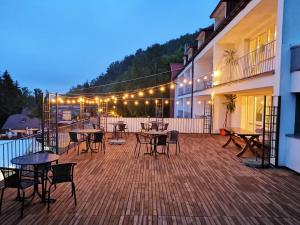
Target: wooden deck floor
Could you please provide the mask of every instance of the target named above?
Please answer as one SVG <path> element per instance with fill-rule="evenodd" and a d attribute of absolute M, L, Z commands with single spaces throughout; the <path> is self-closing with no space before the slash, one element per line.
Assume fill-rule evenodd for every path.
<path fill-rule="evenodd" d="M 138 158 L 133 156 L 134 137 L 130 135 L 125 146 L 113 146 L 107 145 L 107 151 L 105 155 L 101 153 L 93 154 L 82 154 L 78 156 L 72 151 L 62 156 L 61 162 L 70 161 L 78 163 L 75 174 L 78 202 L 77 208 L 74 205 L 69 186 L 64 185 L 58 186 L 52 196 L 58 199 L 51 207 L 51 212 L 47 214 L 47 209 L 37 199 L 24 210 L 24 218 L 20 220 L 19 203 L 14 201 L 15 193 L 9 190 L 4 194 L 3 211 L 0 217 L 0 224 L 103 224 L 122 224 L 126 225 L 135 224 L 208 224 L 212 225 L 229 224 L 239 224 L 243 225 L 252 224 L 300 224 L 300 176 L 286 170 L 276 169 L 261 170 L 245 167 L 235 155 L 238 150 L 234 146 L 224 149 L 220 147 L 225 140 L 220 136 L 198 135 L 181 135 L 181 141 L 182 153 L 176 156 L 173 150 L 169 159 L 164 156 L 160 156 L 156 159 L 146 155 L 142 155 Z"/>

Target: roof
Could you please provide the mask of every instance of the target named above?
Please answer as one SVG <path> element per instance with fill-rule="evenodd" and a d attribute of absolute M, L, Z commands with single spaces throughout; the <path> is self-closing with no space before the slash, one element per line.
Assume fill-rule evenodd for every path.
<path fill-rule="evenodd" d="M 228 0 L 220 0 L 219 2 L 213 11 L 210 16 L 210 18 L 214 18 L 214 14 L 218 11 L 219 7 L 221 6 L 223 2 L 226 2 Z"/>
<path fill-rule="evenodd" d="M 171 72 L 171 80 L 172 80 L 176 77 L 179 72 L 183 67 L 184 65 L 180 63 L 172 63 L 170 64 Z"/>
<path fill-rule="evenodd" d="M 8 118 L 2 127 L 2 129 L 18 129 L 35 128 L 39 128 L 40 126 L 40 119 L 36 118 L 30 118 L 29 116 L 22 114 L 15 114 L 8 117 Z"/>

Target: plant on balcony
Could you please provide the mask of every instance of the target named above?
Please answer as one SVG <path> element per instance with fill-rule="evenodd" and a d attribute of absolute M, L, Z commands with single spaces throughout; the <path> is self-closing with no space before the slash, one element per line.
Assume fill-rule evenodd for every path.
<path fill-rule="evenodd" d="M 236 100 L 237 96 L 233 94 L 225 94 L 226 102 L 223 103 L 226 107 L 225 120 L 224 118 L 223 128 L 226 128 L 227 127 L 228 119 L 228 115 L 234 112 L 236 108 Z M 221 132 L 222 134 L 222 129 Z"/>
<path fill-rule="evenodd" d="M 238 65 L 238 57 L 236 51 L 232 49 L 228 49 L 230 50 L 226 50 L 225 49 L 223 57 L 224 56 L 226 66 L 229 66 L 229 71 L 230 81 L 232 78 L 233 69 Z"/>

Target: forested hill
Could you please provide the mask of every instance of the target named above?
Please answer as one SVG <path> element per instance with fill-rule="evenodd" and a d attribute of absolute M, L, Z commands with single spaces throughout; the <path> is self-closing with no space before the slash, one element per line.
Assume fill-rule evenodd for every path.
<path fill-rule="evenodd" d="M 85 82 L 84 84 L 80 84 L 75 87 L 71 88 L 70 93 L 98 93 L 120 91 L 131 90 L 146 87 L 157 85 L 163 83 L 168 82 L 170 78 L 170 73 L 141 80 L 137 82 L 132 82 L 96 87 L 95 86 L 103 85 L 111 83 L 135 78 L 167 71 L 170 70 L 169 64 L 171 63 L 182 62 L 183 51 L 185 43 L 193 43 L 195 40 L 198 32 L 191 34 L 187 34 L 175 39 L 173 39 L 163 44 L 155 44 L 144 50 L 138 49 L 135 54 L 127 56 L 122 61 L 116 61 L 110 64 L 106 72 L 101 74 L 93 80 Z"/>

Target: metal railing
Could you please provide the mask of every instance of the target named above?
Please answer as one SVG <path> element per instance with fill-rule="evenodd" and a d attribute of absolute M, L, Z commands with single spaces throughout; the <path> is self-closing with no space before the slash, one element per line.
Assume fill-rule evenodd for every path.
<path fill-rule="evenodd" d="M 28 136 L 18 139 L 0 140 L 0 167 L 15 167 L 15 165 L 11 164 L 11 159 L 20 156 L 28 154 L 32 154 L 43 150 L 43 142 L 44 144 L 44 150 L 51 150 L 56 152 L 56 141 L 58 141 L 58 153 L 60 154 L 64 153 L 67 149 L 69 142 L 69 132 L 72 130 L 92 126 L 88 120 L 83 120 L 66 126 L 58 127 L 58 138 L 55 138 L 55 130 L 47 129 L 44 135 L 44 140 L 41 132 L 37 134 Z"/>
<path fill-rule="evenodd" d="M 194 91 L 199 91 L 207 89 L 212 87 L 212 78 L 211 74 L 207 74 L 196 78 L 194 81 Z"/>
<path fill-rule="evenodd" d="M 220 77 L 215 77 L 214 79 L 213 86 L 243 79 L 251 77 L 257 75 L 269 72 L 274 71 L 275 67 L 276 45 L 276 40 L 261 47 L 256 50 L 251 52 L 244 56 L 239 58 L 234 62 L 225 65 L 220 69 L 221 75 Z"/>

